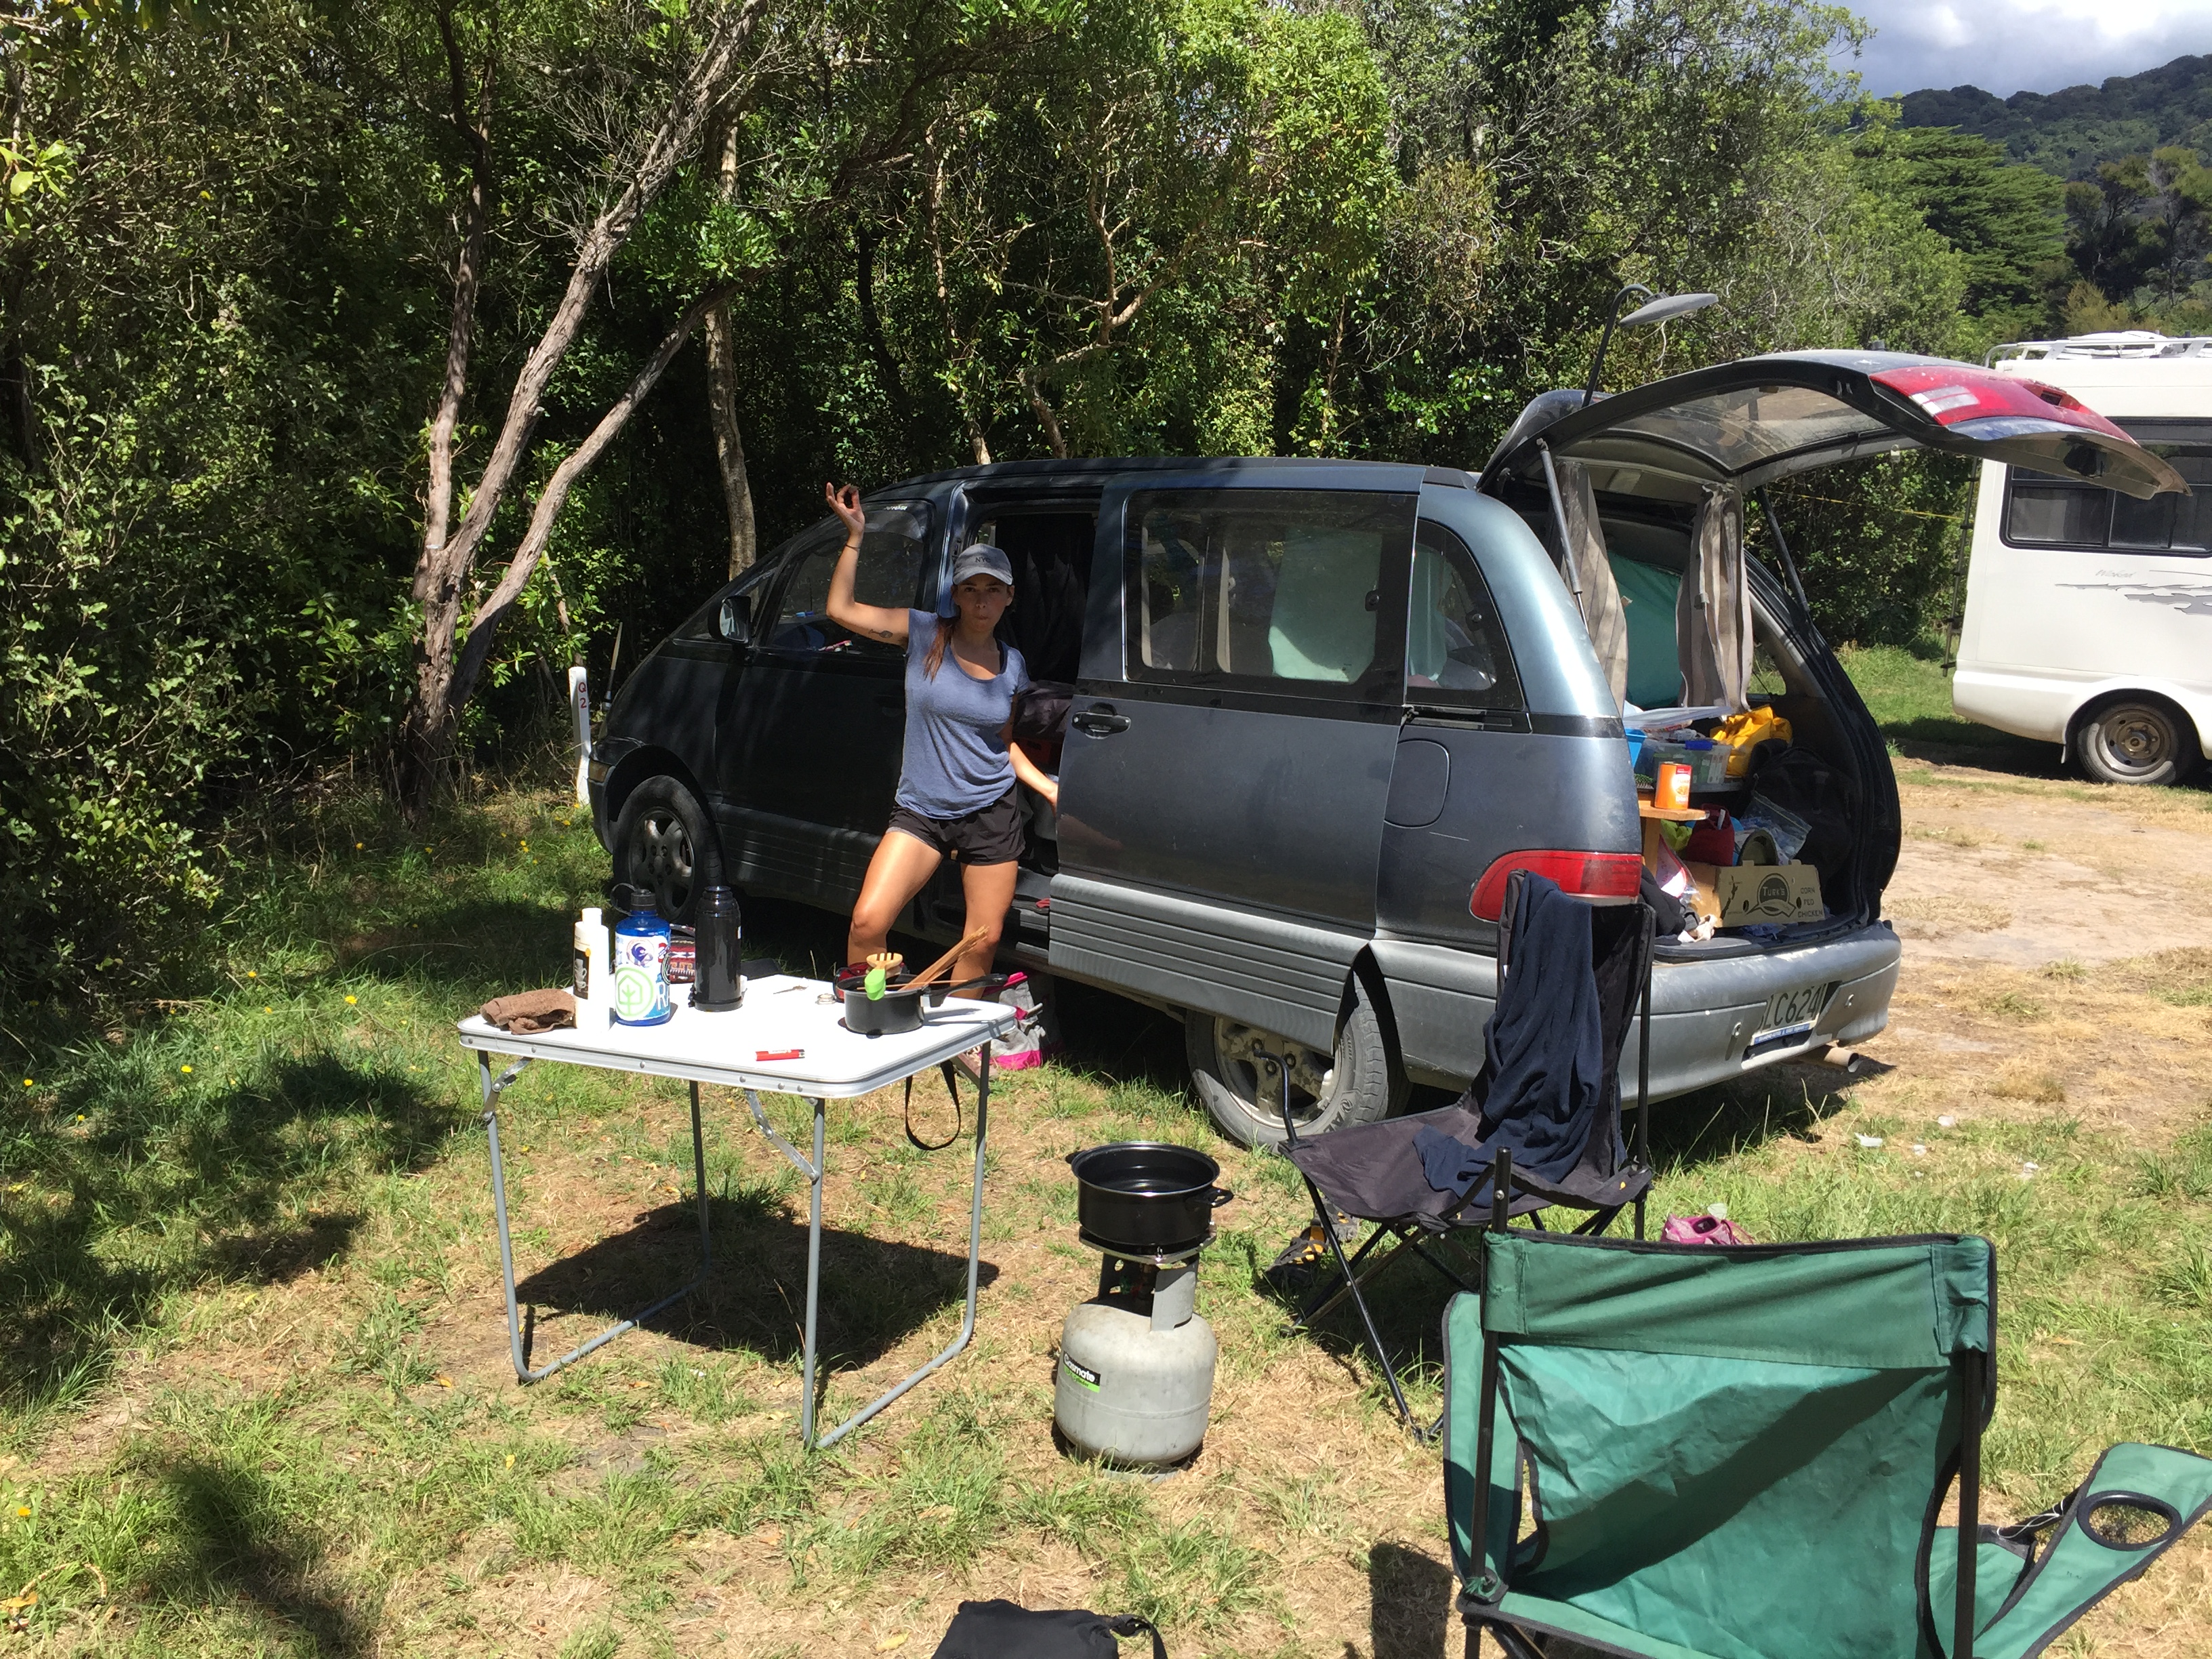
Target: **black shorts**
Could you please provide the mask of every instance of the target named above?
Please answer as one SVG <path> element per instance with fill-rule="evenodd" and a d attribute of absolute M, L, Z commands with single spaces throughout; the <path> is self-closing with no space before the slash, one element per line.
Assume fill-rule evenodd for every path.
<path fill-rule="evenodd" d="M 1013 790 L 1009 790 L 1003 797 L 976 811 L 950 819 L 931 818 L 901 805 L 895 806 L 886 828 L 908 834 L 957 863 L 982 866 L 1017 861 L 1024 845 L 1024 822 Z"/>

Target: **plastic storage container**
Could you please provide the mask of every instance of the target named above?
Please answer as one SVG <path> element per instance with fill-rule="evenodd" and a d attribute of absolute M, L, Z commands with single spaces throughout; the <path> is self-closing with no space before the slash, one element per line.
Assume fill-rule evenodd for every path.
<path fill-rule="evenodd" d="M 1685 751 L 1684 757 L 1692 769 L 1692 787 L 1700 789 L 1724 787 L 1728 781 L 1729 758 L 1733 751 L 1729 745 L 1703 738 L 1689 738 L 1682 741 L 1680 746 Z"/>

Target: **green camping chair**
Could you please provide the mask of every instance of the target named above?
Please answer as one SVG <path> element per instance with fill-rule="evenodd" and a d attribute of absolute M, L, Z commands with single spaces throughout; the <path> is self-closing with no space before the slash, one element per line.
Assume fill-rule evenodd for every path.
<path fill-rule="evenodd" d="M 2029 1659 L 2119 1583 L 2136 1577 L 2212 1506 L 2212 1459 L 2142 1443 L 2112 1447 L 2070 1498 L 2013 1528 L 1978 1524 L 1980 1437 L 1994 1407 L 1995 1260 L 1985 1238 L 1930 1236 L 1718 1249 L 1508 1231 L 1501 1212 L 1482 1237 L 1486 1296 L 1456 1296 L 1445 1312 L 1445 1495 L 1469 1659 L 1488 1628 L 1512 1659 L 1535 1659 L 1555 1635 L 1607 1654 L 1692 1659 Z M 1957 1528 L 1936 1525 L 1955 1475 L 1960 1493 Z M 1479 1504 L 1476 1470 L 1490 1473 Z"/>

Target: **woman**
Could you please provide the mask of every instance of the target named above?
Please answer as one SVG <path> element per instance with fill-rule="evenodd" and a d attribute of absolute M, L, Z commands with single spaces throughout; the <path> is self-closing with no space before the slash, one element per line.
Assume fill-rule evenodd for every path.
<path fill-rule="evenodd" d="M 846 541 L 832 575 L 825 609 L 832 621 L 858 635 L 907 647 L 905 750 L 895 809 L 868 869 L 848 931 L 847 961 L 856 963 L 884 949 L 890 927 L 946 857 L 961 866 L 967 918 L 963 934 L 981 931 L 984 937 L 959 958 L 952 972 L 956 983 L 988 975 L 1014 890 L 1024 823 L 1013 791 L 1017 780 L 1057 806 L 1057 787 L 1010 739 L 1015 705 L 1030 683 L 1021 653 L 995 639 L 994 629 L 1014 598 L 1011 562 L 1001 550 L 984 544 L 957 555 L 951 572 L 952 617 L 862 604 L 855 597 L 856 565 L 866 524 L 857 487 L 825 485 L 825 497 L 847 529 Z"/>

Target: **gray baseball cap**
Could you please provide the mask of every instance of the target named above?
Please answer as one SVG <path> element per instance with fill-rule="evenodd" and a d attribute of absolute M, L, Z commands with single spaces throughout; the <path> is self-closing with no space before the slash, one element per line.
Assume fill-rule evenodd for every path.
<path fill-rule="evenodd" d="M 966 548 L 957 556 L 951 568 L 949 586 L 957 586 L 969 577 L 979 574 L 993 576 L 1011 588 L 1014 584 L 1012 568 L 1008 555 L 997 546 L 988 544 L 977 544 Z"/>

